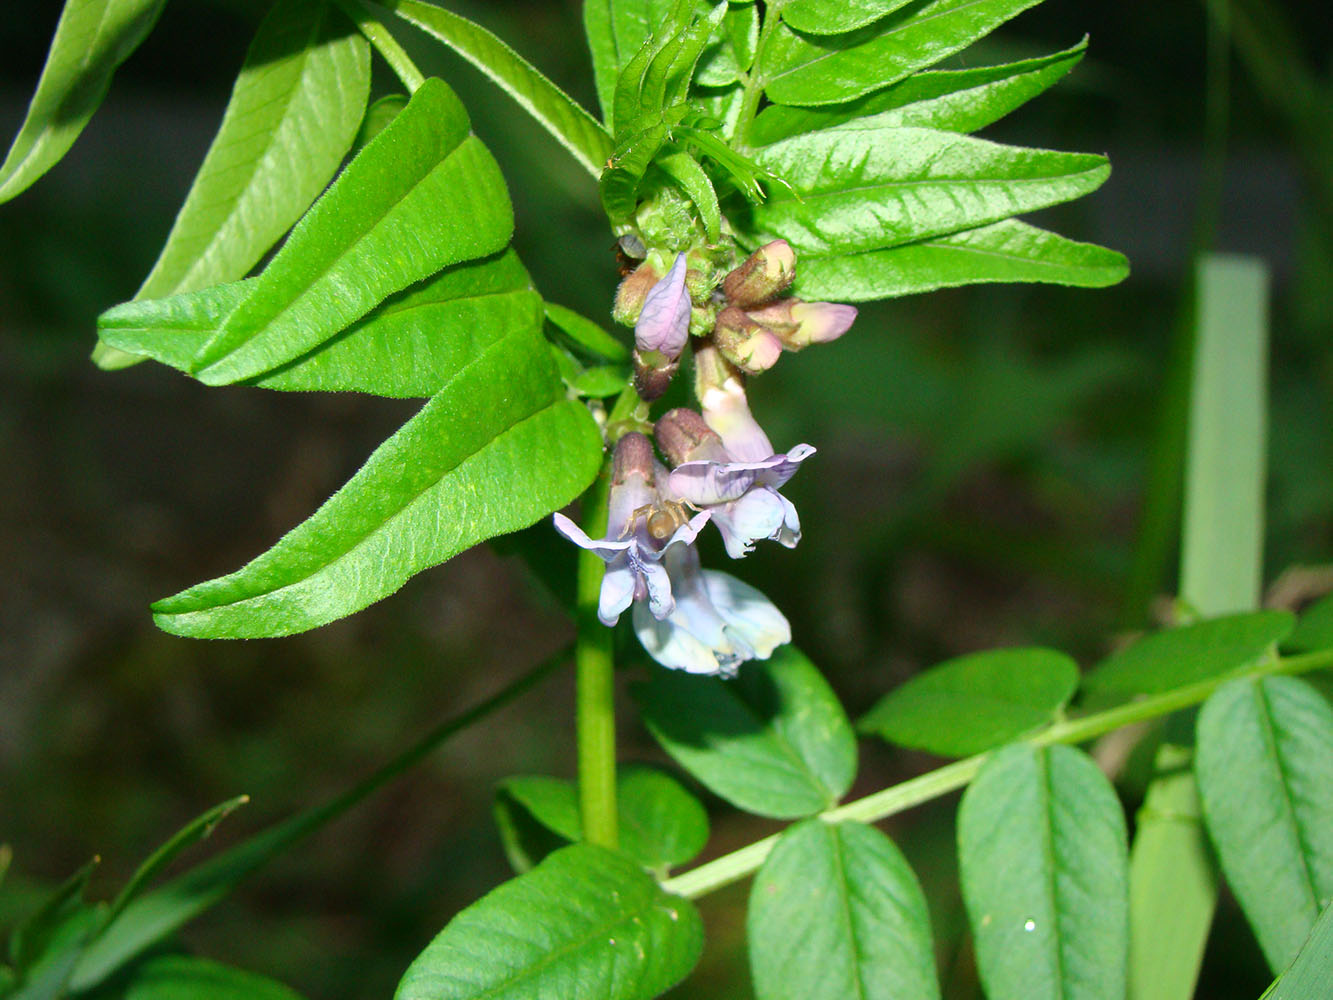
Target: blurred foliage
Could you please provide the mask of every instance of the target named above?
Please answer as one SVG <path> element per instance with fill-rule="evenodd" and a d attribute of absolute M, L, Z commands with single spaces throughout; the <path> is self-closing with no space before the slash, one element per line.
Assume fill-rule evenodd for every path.
<path fill-rule="evenodd" d="M 0 897 L 0 925 L 8 922 L 38 884 L 55 884 L 97 852 L 105 859 L 95 884 L 116 885 L 162 836 L 211 804 L 245 791 L 254 801 L 204 851 L 340 790 L 439 719 L 487 694 L 568 640 L 570 629 L 555 598 L 511 556 L 478 549 L 412 582 L 398 595 L 347 621 L 290 640 L 202 643 L 156 633 L 147 602 L 242 563 L 315 507 L 409 411 L 411 404 L 350 396 L 214 393 L 154 366 L 101 374 L 88 363 L 95 314 L 132 293 L 151 263 L 218 120 L 262 0 L 168 4 L 158 29 L 122 69 L 103 108 L 64 163 L 0 214 L 0 455 L 9 483 L 0 500 L 0 835 L 16 856 Z M 754 404 L 777 444 L 815 443 L 811 471 L 788 486 L 807 533 L 794 553 L 758 550 L 745 568 L 790 615 L 797 638 L 859 716 L 886 690 L 941 659 L 996 645 L 1049 644 L 1090 660 L 1147 610 L 1123 606 L 1165 372 L 1187 280 L 1205 144 L 1205 5 L 1158 6 L 1149 31 L 1131 6 L 1046 4 L 1007 26 L 976 60 L 1038 54 L 1092 35 L 1089 58 L 1067 82 L 985 133 L 1001 141 L 1109 151 L 1115 172 L 1103 192 L 1040 221 L 1128 252 L 1136 272 L 1111 290 L 980 286 L 866 307 L 849 337 L 784 363 L 757 383 Z M 561 678 L 480 728 L 271 870 L 186 933 L 187 945 L 332 1000 L 386 996 L 407 963 L 449 916 L 507 872 L 488 808 L 495 782 L 514 772 L 572 775 L 571 678 Z M 1333 225 L 1316 119 L 1291 94 L 1329 95 L 1333 26 L 1321 4 L 1237 4 L 1239 59 L 1232 60 L 1225 169 L 1214 248 L 1262 255 L 1275 269 L 1268 577 L 1292 563 L 1333 560 L 1333 285 Z M 515 246 L 548 296 L 597 318 L 606 316 L 616 279 L 611 241 L 583 172 L 470 67 L 404 36 L 423 68 L 455 83 L 511 184 L 518 220 Z M 889 824 L 928 889 L 947 997 L 977 996 L 953 870 L 951 802 L 942 802 Z M 595 104 L 576 2 L 512 1 L 453 5 L 494 29 L 588 107 Z M 37 75 L 58 9 L 0 21 L 0 132 L 13 133 Z M 739 888 L 704 902 L 710 945 L 702 967 L 678 995 L 746 996 Z M 1253 998 L 1266 984 L 1262 958 L 1227 903 L 1212 936 L 1200 996 Z M 919 771 L 919 756 L 868 746 L 859 791 Z M 718 814 L 710 855 L 770 831 L 768 823 Z M 660 761 L 627 699 L 622 714 L 625 757 Z"/>

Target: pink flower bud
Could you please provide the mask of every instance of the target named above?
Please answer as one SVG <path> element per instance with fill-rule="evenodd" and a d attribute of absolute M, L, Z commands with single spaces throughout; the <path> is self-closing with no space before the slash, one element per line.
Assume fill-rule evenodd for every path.
<path fill-rule="evenodd" d="M 644 262 L 623 279 L 618 287 L 612 312 L 614 320 L 624 325 L 631 326 L 635 324 L 643 308 L 647 295 L 662 277 L 650 263 Z"/>
<path fill-rule="evenodd" d="M 790 345 L 793 350 L 814 343 L 823 343 L 837 339 L 848 330 L 859 312 L 851 305 L 820 302 L 797 302 L 792 306 L 791 317 L 799 326 Z"/>
<path fill-rule="evenodd" d="M 673 363 L 680 355 L 688 338 L 692 303 L 685 283 L 687 267 L 686 254 L 680 253 L 666 276 L 648 292 L 635 325 L 635 339 L 638 350 L 645 354 L 656 351 Z"/>
<path fill-rule="evenodd" d="M 779 239 L 759 248 L 738 267 L 727 275 L 723 282 L 723 291 L 731 304 L 744 308 L 760 304 L 780 294 L 790 286 L 795 276 L 795 253 L 786 241 Z"/>
<path fill-rule="evenodd" d="M 713 337 L 714 342 L 723 356 L 741 369 L 752 374 L 756 374 L 768 369 L 776 362 L 781 352 L 782 344 L 772 332 L 762 327 L 738 307 L 728 306 L 719 313 Z"/>

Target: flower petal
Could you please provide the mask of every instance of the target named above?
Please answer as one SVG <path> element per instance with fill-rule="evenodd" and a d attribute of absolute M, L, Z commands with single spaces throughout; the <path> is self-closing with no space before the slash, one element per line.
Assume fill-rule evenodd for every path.
<path fill-rule="evenodd" d="M 755 588 L 725 573 L 717 571 L 702 571 L 706 589 L 714 607 L 726 622 L 728 636 L 753 648 L 753 658 L 767 659 L 776 648 L 791 641 L 791 629 L 788 620 L 764 594 Z"/>
<path fill-rule="evenodd" d="M 677 624 L 673 619 L 659 621 L 652 616 L 642 604 L 635 604 L 633 611 L 633 620 L 635 631 L 643 647 L 655 661 L 666 667 L 698 674 L 718 674 L 723 672 L 723 667 L 716 652 L 708 645 Z"/>
<path fill-rule="evenodd" d="M 685 285 L 687 266 L 685 253 L 679 253 L 666 276 L 654 285 L 647 295 L 635 326 L 635 343 L 640 352 L 657 351 L 671 360 L 680 355 L 688 338 L 688 330 L 691 313 L 691 300 Z"/>
<path fill-rule="evenodd" d="M 580 547 L 594 552 L 608 563 L 635 544 L 633 539 L 618 540 L 610 539 L 592 539 L 568 517 L 558 512 L 553 515 L 553 521 L 556 529 L 568 539 Z"/>
<path fill-rule="evenodd" d="M 598 619 L 605 625 L 612 626 L 618 622 L 620 614 L 624 612 L 634 600 L 638 580 L 626 557 L 608 565 L 602 581 L 599 597 Z"/>

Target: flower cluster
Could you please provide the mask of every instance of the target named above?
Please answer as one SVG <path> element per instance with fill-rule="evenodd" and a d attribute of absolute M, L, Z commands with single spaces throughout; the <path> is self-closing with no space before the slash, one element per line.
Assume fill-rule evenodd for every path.
<path fill-rule="evenodd" d="M 743 558 L 763 538 L 793 548 L 802 535 L 797 510 L 779 491 L 815 449 L 803 443 L 779 454 L 752 415 L 746 398 L 745 377 L 773 366 L 781 352 L 836 338 L 848 329 L 857 313 L 853 306 L 806 302 L 784 295 L 795 275 L 795 254 L 783 240 L 759 249 L 718 282 L 710 282 L 706 268 L 692 269 L 689 255 L 680 252 L 663 275 L 648 261 L 627 277 L 618 294 L 617 316 L 635 322 L 635 386 L 642 400 L 656 399 L 665 391 L 692 339 L 698 411 L 676 407 L 658 418 L 652 429 L 656 444 L 643 432 L 624 433 L 616 443 L 609 496 L 607 537 L 594 540 L 564 515 L 555 514 L 556 529 L 576 544 L 597 554 L 607 565 L 600 594 L 599 618 L 610 626 L 632 605 L 635 632 L 648 653 L 662 665 L 691 672 L 731 676 L 745 660 L 765 658 L 792 637 L 788 620 L 761 592 L 727 574 L 702 568 L 694 541 L 709 522 L 718 528 L 730 558 Z"/>

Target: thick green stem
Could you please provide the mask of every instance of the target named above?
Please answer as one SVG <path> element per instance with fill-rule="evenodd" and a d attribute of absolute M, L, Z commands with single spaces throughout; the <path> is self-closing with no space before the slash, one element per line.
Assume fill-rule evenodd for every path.
<path fill-rule="evenodd" d="M 335 0 L 338 4 L 355 23 L 362 34 L 381 55 L 401 81 L 411 95 L 424 83 L 424 75 L 382 22 L 368 11 L 359 0 Z"/>
<path fill-rule="evenodd" d="M 575 656 L 577 684 L 577 729 L 579 792 L 583 832 L 586 842 L 612 848 L 618 846 L 614 698 L 613 632 L 596 617 L 604 564 L 596 554 L 580 549 L 577 574 L 577 636 Z M 592 538 L 601 537 L 606 531 L 609 474 L 606 469 L 585 497 L 584 529 Z"/>
<path fill-rule="evenodd" d="M 1227 675 L 1168 691 L 1087 716 L 1053 724 L 1027 741 L 1037 746 L 1082 743 L 1132 723 L 1156 718 L 1201 703 L 1236 675 Z M 989 755 L 981 754 L 951 763 L 933 771 L 823 813 L 821 818 L 831 822 L 846 820 L 876 822 L 966 786 L 976 775 Z M 664 890 L 694 899 L 749 876 L 760 867 L 782 834 L 775 834 L 663 882 Z M 1254 677 L 1276 674 L 1297 674 L 1333 665 L 1333 649 L 1285 658 L 1272 657 L 1259 662 L 1244 675 Z"/>

